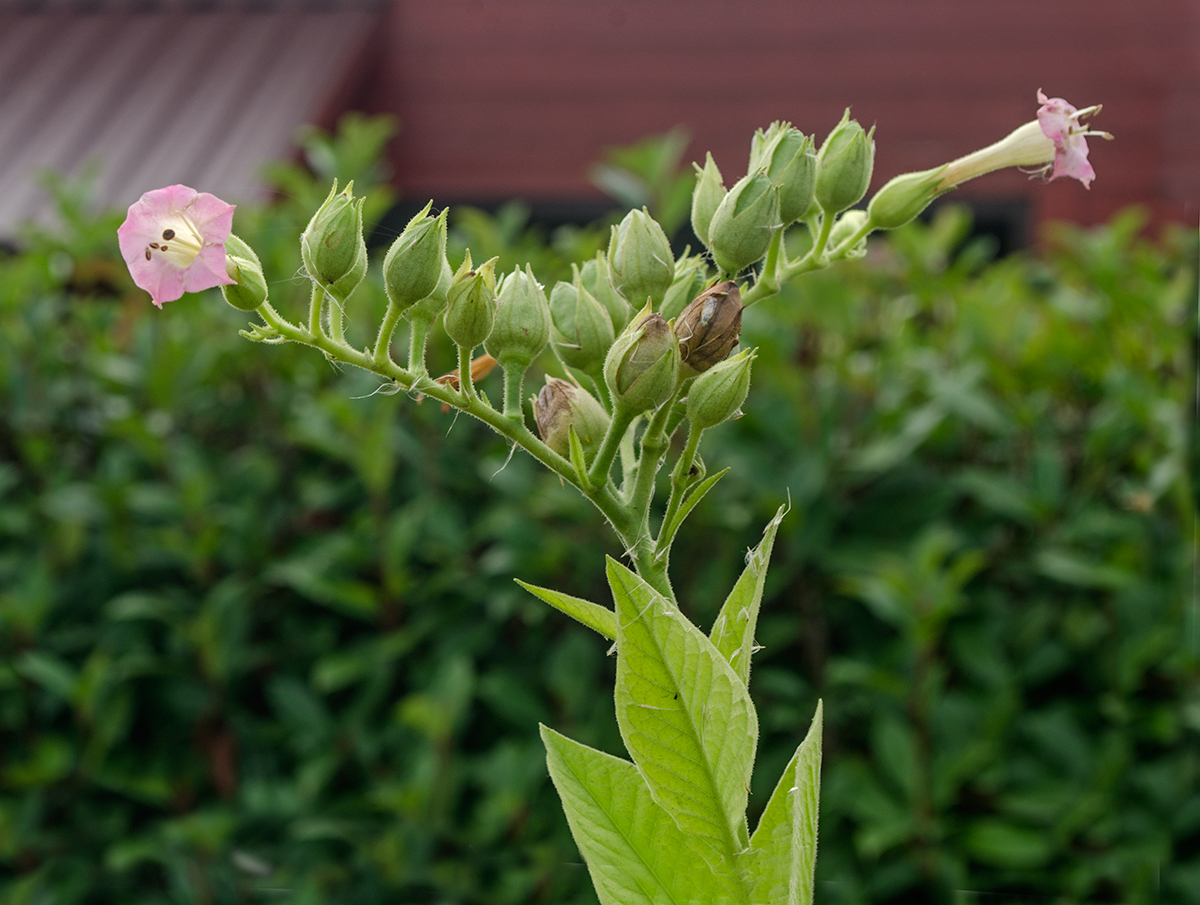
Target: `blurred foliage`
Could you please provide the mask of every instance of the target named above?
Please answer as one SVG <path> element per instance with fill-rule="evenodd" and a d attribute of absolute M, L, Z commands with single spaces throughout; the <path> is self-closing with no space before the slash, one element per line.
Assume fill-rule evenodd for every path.
<path fill-rule="evenodd" d="M 477 424 L 385 393 L 365 374 L 339 372 L 308 349 L 251 347 L 235 334 L 247 319 L 212 294 L 185 297 L 160 314 L 130 282 L 115 248 L 116 217 L 88 217 L 82 192 L 59 185 L 64 225 L 0 262 L 0 903 L 452 902 L 493 903 L 595 901 L 546 773 L 537 721 L 618 753 L 608 644 L 518 590 L 512 576 L 603 600 L 602 551 L 618 554 L 588 505 Z M 1191 566 L 1195 501 L 1189 453 L 1196 245 L 1177 233 L 1147 244 L 1134 213 L 1098 230 L 1059 229 L 1041 256 L 993 260 L 957 208 L 878 243 L 866 259 L 817 274 L 746 313 L 744 341 L 760 348 L 746 417 L 706 436 L 705 459 L 735 466 L 686 526 L 673 554 L 678 595 L 702 622 L 715 612 L 773 509 L 790 495 L 764 602 L 752 685 L 763 731 L 752 799 L 762 804 L 822 696 L 827 720 L 818 898 L 829 903 L 922 901 L 937 886 L 1055 902 L 1196 903 L 1200 886 L 1200 690 Z M 262 211 L 238 210 L 237 229 L 263 257 L 280 310 L 294 316 L 295 239 L 334 173 L 353 178 L 377 218 L 389 201 L 376 160 L 387 129 L 361 120 L 337 137 L 310 135 L 307 169 L 277 168 L 280 199 Z M 547 283 L 606 242 L 600 228 L 530 234 L 517 206 L 495 216 L 452 211 L 452 255 L 527 257 Z M 365 286 L 351 302 L 351 329 L 368 335 L 384 304 L 378 288 Z M 430 359 L 454 367 L 448 341 Z"/>
<path fill-rule="evenodd" d="M 690 167 L 682 168 L 683 157 L 690 142 L 690 134 L 682 127 L 677 127 L 665 133 L 648 137 L 632 145 L 605 148 L 604 159 L 593 166 L 590 175 L 592 183 L 617 200 L 625 209 L 645 207 L 660 224 L 668 236 L 674 236 L 689 218 L 695 177 Z"/>

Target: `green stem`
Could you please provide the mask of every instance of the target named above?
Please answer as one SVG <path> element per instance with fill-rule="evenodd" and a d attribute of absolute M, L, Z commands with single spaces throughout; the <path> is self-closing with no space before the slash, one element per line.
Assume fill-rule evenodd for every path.
<path fill-rule="evenodd" d="M 504 413 L 505 417 L 524 424 L 524 412 L 521 397 L 524 376 L 527 366 L 519 363 L 509 366 L 502 364 L 504 379 Z"/>
<path fill-rule="evenodd" d="M 343 319 L 344 311 L 341 303 L 330 292 L 329 296 L 330 314 L 330 337 L 336 343 L 341 344 L 345 344 Z"/>
<path fill-rule="evenodd" d="M 408 369 L 415 375 L 427 375 L 427 370 L 425 359 L 426 338 L 431 322 L 410 321 L 410 343 Z"/>
<path fill-rule="evenodd" d="M 379 365 L 390 360 L 390 343 L 397 323 L 401 315 L 401 310 L 394 304 L 389 303 L 388 307 L 382 322 L 374 348 L 373 358 Z"/>
<path fill-rule="evenodd" d="M 320 319 L 324 296 L 324 291 L 320 285 L 314 280 L 313 282 L 310 304 L 308 332 L 314 338 L 323 336 Z"/>
<path fill-rule="evenodd" d="M 622 439 L 636 415 L 622 406 L 617 405 L 605 436 L 589 470 L 588 477 L 593 487 L 600 487 L 606 484 L 613 460 L 621 444 Z"/>
<path fill-rule="evenodd" d="M 830 260 L 838 260 L 842 258 L 858 244 L 858 242 L 875 230 L 874 225 L 867 221 L 852 235 L 840 243 L 830 251 L 828 256 Z"/>
<path fill-rule="evenodd" d="M 471 370 L 471 364 L 472 360 L 471 349 L 459 346 L 458 350 L 460 391 L 465 400 L 473 400 L 477 398 L 475 392 Z"/>
<path fill-rule="evenodd" d="M 684 448 L 672 472 L 670 494 L 655 546 L 657 556 L 665 560 L 669 555 L 669 543 L 665 549 L 662 545 L 664 538 L 663 532 L 672 521 L 683 500 L 684 494 L 691 481 L 689 480 L 691 468 L 697 454 L 703 430 L 691 425 Z"/>
<path fill-rule="evenodd" d="M 785 229 L 781 228 L 776 230 L 772 236 L 759 277 L 754 286 L 747 293 L 742 296 L 742 303 L 745 308 L 758 301 L 778 294 L 780 287 L 777 271 L 779 263 Z"/>

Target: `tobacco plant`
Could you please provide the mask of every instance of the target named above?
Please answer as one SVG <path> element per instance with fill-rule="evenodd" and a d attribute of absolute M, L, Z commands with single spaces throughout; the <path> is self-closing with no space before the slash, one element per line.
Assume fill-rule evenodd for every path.
<path fill-rule="evenodd" d="M 743 311 L 804 274 L 865 253 L 868 234 L 909 223 L 938 196 L 969 179 L 1002 167 L 1020 166 L 1089 183 L 1094 176 L 1087 155 L 1085 118 L 1095 112 L 1040 93 L 1038 116 L 993 145 L 936 168 L 891 179 L 859 210 L 874 171 L 875 137 L 846 114 L 820 146 L 789 123 L 778 122 L 754 135 L 747 170 L 729 189 L 710 154 L 697 170 L 690 221 L 702 248 L 675 257 L 665 232 L 646 209 L 631 211 L 613 228 L 607 250 L 575 265 L 572 279 L 545 289 L 528 265 L 497 276 L 495 258 L 476 265 L 469 250 L 456 270 L 446 258 L 447 211 L 432 215 L 432 202 L 414 217 L 386 253 L 381 272 L 389 303 L 369 346 L 347 341 L 347 303 L 368 272 L 362 200 L 336 182 L 298 240 L 312 299 L 303 320 L 277 311 L 268 298 L 269 283 L 254 249 L 232 233 L 234 207 L 211 195 L 178 185 L 148 192 L 132 208 L 117 235 L 133 277 L 159 307 L 187 292 L 220 286 L 228 304 L 259 317 L 242 335 L 265 344 L 292 342 L 314 347 L 334 364 L 356 366 L 382 378 L 382 390 L 427 398 L 482 421 L 570 484 L 602 513 L 620 541 L 624 556 L 606 561 L 612 607 L 522 582 L 527 591 L 614 642 L 616 716 L 629 759 L 615 758 L 542 726 L 549 771 L 602 903 L 811 903 L 813 895 L 821 753 L 821 705 L 752 832 L 745 815 L 759 727 L 748 688 L 757 617 L 775 534 L 787 507 L 779 508 L 707 633 L 687 618 L 670 580 L 670 552 L 682 523 L 728 470 L 711 470 L 699 453 L 704 433 L 737 416 L 750 388 L 754 349 L 736 353 Z M 426 351 L 438 323 L 458 354 L 458 369 L 435 379 L 427 372 Z M 527 381 L 534 362 L 545 362 L 545 383 L 534 395 Z M 503 378 L 493 403 L 483 382 L 498 366 Z M 407 323 L 407 354 L 396 355 L 400 322 Z"/>

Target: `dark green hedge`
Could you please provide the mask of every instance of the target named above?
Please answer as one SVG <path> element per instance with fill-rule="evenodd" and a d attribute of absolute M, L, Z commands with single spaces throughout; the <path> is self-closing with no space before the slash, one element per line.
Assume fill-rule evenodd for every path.
<path fill-rule="evenodd" d="M 115 253 L 115 219 L 90 219 L 65 189 L 66 225 L 0 262 L 0 903 L 555 903 L 595 901 L 546 776 L 537 721 L 618 753 L 607 644 L 516 589 L 513 576 L 603 600 L 602 552 L 617 554 L 593 510 L 479 426 L 379 388 L 303 349 L 252 346 L 236 335 L 247 319 L 212 295 L 188 296 L 159 313 L 129 282 Z M 1132 214 L 1099 231 L 1059 230 L 1043 257 L 990 262 L 984 244 L 962 245 L 965 215 L 949 208 L 931 224 L 902 230 L 861 261 L 814 277 L 746 315 L 744 339 L 761 348 L 745 419 L 713 432 L 702 454 L 735 469 L 702 505 L 675 549 L 679 596 L 702 619 L 714 613 L 771 512 L 790 497 L 768 587 L 752 684 L 763 732 L 752 800 L 762 801 L 823 696 L 828 722 L 818 898 L 825 903 L 920 901 L 935 887 L 1035 897 L 1021 902 L 1200 902 L 1200 642 L 1192 573 L 1195 500 L 1189 459 L 1195 247 L 1174 234 L 1147 245 Z M 530 234 L 511 208 L 497 216 L 459 214 L 457 240 L 477 257 L 531 258 L 543 282 L 605 241 L 603 229 Z M 288 197 L 266 212 L 238 212 L 239 232 L 261 251 L 283 309 L 297 293 L 293 241 L 324 188 L 292 166 L 277 173 Z M 371 184 L 380 132 L 361 122 L 354 137 L 309 145 L 316 168 Z M 383 305 L 371 288 L 349 314 L 364 336 Z M 448 343 L 433 358 L 451 368 Z"/>

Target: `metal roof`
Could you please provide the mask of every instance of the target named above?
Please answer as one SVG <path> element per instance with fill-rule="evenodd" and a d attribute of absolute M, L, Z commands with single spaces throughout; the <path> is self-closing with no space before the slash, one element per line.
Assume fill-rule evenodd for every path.
<path fill-rule="evenodd" d="M 297 126 L 320 119 L 343 90 L 378 21 L 379 13 L 363 3 L 224 2 L 117 2 L 64 0 L 18 3 L 0 0 L 0 237 L 14 237 L 22 221 L 47 221 L 51 199 L 37 177 L 45 169 L 72 175 L 89 165 L 97 167 L 94 200 L 99 207 L 126 207 L 148 189 L 181 182 L 233 202 L 259 200 L 266 190 L 260 175 L 263 164 L 289 153 Z"/>

